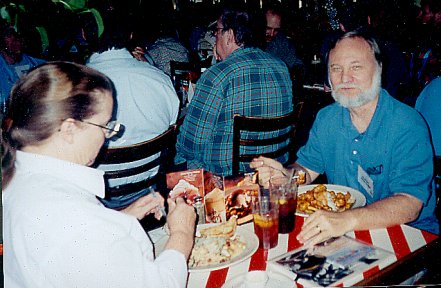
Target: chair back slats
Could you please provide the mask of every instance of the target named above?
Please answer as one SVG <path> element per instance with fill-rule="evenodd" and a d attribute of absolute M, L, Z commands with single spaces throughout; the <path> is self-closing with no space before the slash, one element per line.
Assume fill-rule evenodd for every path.
<path fill-rule="evenodd" d="M 108 148 L 106 152 L 102 156 L 101 163 L 106 164 L 117 164 L 136 161 L 141 160 L 160 152 L 163 150 L 163 144 L 167 144 L 169 141 L 173 141 L 174 133 L 174 126 L 170 128 L 162 134 L 150 140 L 144 142 L 129 146 L 125 146 L 112 148 Z"/>
<path fill-rule="evenodd" d="M 105 172 L 105 179 L 111 179 L 124 178 L 143 173 L 143 172 L 148 171 L 154 168 L 159 166 L 161 164 L 160 157 L 159 157 L 147 163 L 143 165 L 142 165 L 129 169 L 120 170 L 108 171 Z"/>
<path fill-rule="evenodd" d="M 132 193 L 134 192 L 132 191 L 140 191 L 155 184 L 158 180 L 159 176 L 158 174 L 148 179 L 143 180 L 138 182 L 122 185 L 113 187 L 106 187 L 106 194 L 114 196 L 126 195 Z"/>
<path fill-rule="evenodd" d="M 250 117 L 237 114 L 234 115 L 233 138 L 233 149 L 232 170 L 232 174 L 236 175 L 240 172 L 239 170 L 240 162 L 249 162 L 260 155 L 271 158 L 278 158 L 290 152 L 294 136 L 296 117 L 295 111 L 286 115 L 274 117 Z M 242 138 L 241 132 L 245 131 L 252 132 L 261 132 L 265 133 L 270 132 L 279 132 L 286 129 L 287 131 L 277 136 L 263 139 Z M 289 144 L 279 147 L 272 151 L 258 154 L 246 151 L 246 147 L 260 147 L 264 146 L 269 147 L 273 145 L 279 145 L 286 142 Z M 245 147 L 245 153 L 240 154 L 241 147 Z"/>
<path fill-rule="evenodd" d="M 153 139 L 133 145 L 121 147 L 109 148 L 103 150 L 98 158 L 99 164 L 124 164 L 145 159 L 152 158 L 151 160 L 138 166 L 118 170 L 106 171 L 103 178 L 106 179 L 106 198 L 113 196 L 118 196 L 125 195 L 137 192 L 156 184 L 160 181 L 165 179 L 164 166 L 170 163 L 174 152 L 176 126 L 171 126 L 168 130 Z M 159 170 L 157 174 L 146 179 L 143 179 L 137 182 L 125 184 L 113 187 L 108 186 L 109 180 L 131 177 L 155 169 Z M 159 186 L 165 186 L 164 182 Z M 158 157 L 151 157 L 156 155 Z"/>

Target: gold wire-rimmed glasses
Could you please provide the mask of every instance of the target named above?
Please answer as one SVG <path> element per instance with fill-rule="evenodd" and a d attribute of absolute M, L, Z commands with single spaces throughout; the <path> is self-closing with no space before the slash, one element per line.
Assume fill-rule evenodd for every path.
<path fill-rule="evenodd" d="M 124 125 L 116 121 L 116 120 L 108 122 L 105 126 L 93 123 L 88 121 L 82 120 L 78 120 L 78 121 L 105 129 L 105 138 L 109 139 L 117 135 L 118 134 L 122 134 L 124 131 Z"/>

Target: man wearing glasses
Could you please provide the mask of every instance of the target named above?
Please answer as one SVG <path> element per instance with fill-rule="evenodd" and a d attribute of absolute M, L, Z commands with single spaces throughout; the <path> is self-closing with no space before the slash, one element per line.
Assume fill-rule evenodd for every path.
<path fill-rule="evenodd" d="M 240 114 L 245 116 L 268 117 L 281 116 L 292 112 L 292 85 L 287 67 L 281 60 L 257 48 L 255 41 L 259 38 L 253 30 L 260 26 L 255 24 L 251 15 L 243 11 L 225 9 L 218 19 L 214 32 L 216 39 L 215 47 L 216 57 L 220 62 L 212 66 L 206 70 L 196 84 L 194 96 L 188 107 L 187 113 L 178 135 L 176 165 L 187 161 L 187 169 L 203 168 L 214 173 L 227 176 L 232 174 L 232 150 L 233 114 Z M 261 138 L 274 137 L 283 130 L 276 133 L 255 134 L 247 136 Z M 241 164 L 240 168 L 242 172 L 251 169 L 246 165 Z M 284 155 L 279 160 L 285 163 L 288 155 Z M 269 148 L 265 147 L 259 151 L 263 152 Z"/>

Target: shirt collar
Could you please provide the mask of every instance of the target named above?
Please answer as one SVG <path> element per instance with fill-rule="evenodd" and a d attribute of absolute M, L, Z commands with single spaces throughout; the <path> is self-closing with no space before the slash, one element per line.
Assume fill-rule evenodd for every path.
<path fill-rule="evenodd" d="M 106 60 L 118 58 L 127 59 L 134 58 L 126 48 L 122 48 L 124 49 L 112 49 L 99 53 L 94 53 L 92 54 L 87 62 L 88 63 L 100 61 L 104 61 Z"/>
<path fill-rule="evenodd" d="M 16 167 L 22 171 L 25 170 L 30 173 L 47 174 L 53 177 L 57 177 L 65 181 L 70 182 L 92 194 L 104 199 L 105 193 L 104 178 L 103 180 L 104 171 L 99 170 L 70 162 L 43 155 L 25 152 L 21 151 L 17 151 L 16 158 Z"/>
<path fill-rule="evenodd" d="M 361 134 L 373 137 L 374 137 L 381 126 L 379 125 L 384 117 L 385 113 L 388 113 L 388 107 L 383 108 L 389 104 L 388 97 L 391 97 L 385 89 L 381 89 L 379 95 L 378 101 L 375 110 L 374 114 L 366 131 Z M 352 123 L 350 115 L 349 109 L 341 107 L 344 111 L 343 123 L 343 127 L 347 126 L 352 127 L 353 134 L 352 137 L 358 137 L 360 134 L 355 128 Z"/>

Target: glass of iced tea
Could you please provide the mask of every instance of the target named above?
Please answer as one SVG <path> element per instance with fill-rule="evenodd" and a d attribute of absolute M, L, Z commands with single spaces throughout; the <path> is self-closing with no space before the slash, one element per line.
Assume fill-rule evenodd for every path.
<path fill-rule="evenodd" d="M 279 233 L 283 234 L 292 232 L 294 228 L 295 224 L 295 213 L 297 205 L 297 192 L 298 188 L 296 179 L 288 177 L 284 177 L 280 176 L 282 177 L 271 178 L 269 184 L 270 191 L 271 195 L 277 195 L 278 202 L 279 206 Z"/>
<path fill-rule="evenodd" d="M 278 213 L 278 202 L 269 200 L 272 198 L 265 196 L 257 196 L 259 197 L 254 197 L 252 202 L 253 208 L 254 230 L 259 239 L 259 248 L 268 249 L 275 247 L 278 243 L 278 228 L 279 224 Z"/>

